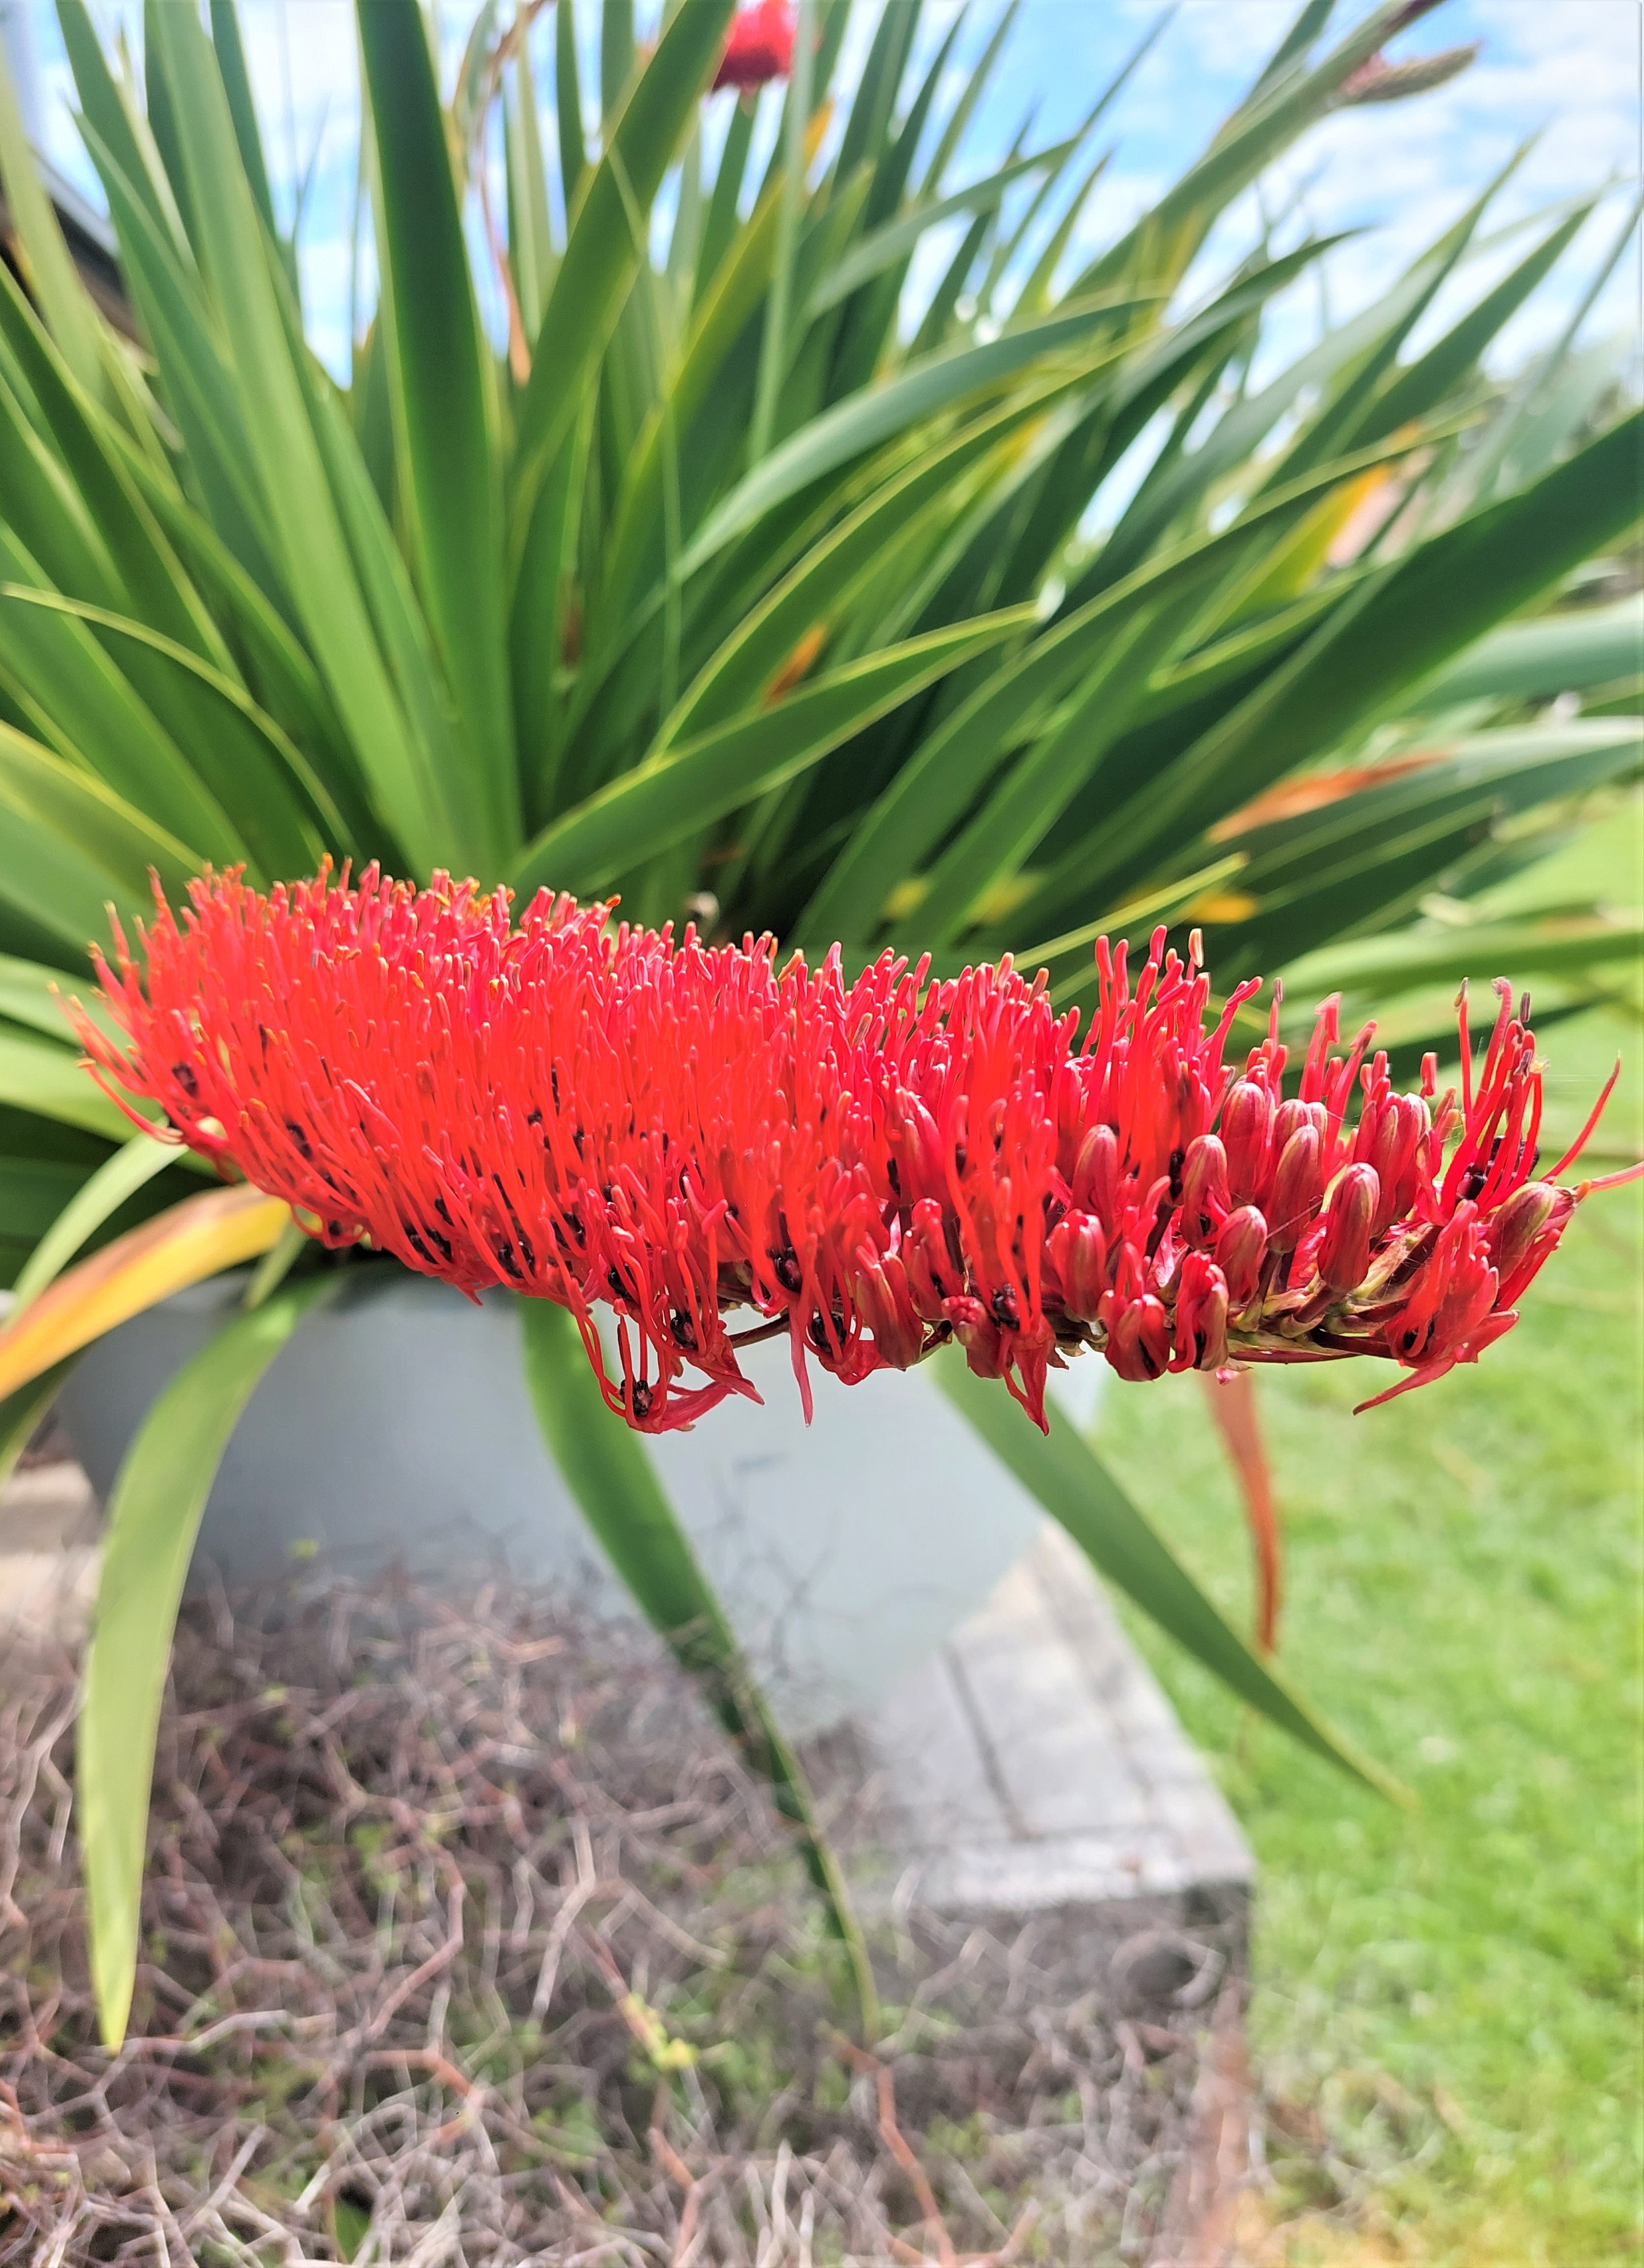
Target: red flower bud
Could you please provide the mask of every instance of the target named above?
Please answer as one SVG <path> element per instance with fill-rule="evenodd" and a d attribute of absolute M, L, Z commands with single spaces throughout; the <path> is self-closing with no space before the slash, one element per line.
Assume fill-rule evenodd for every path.
<path fill-rule="evenodd" d="M 896 1180 L 902 1203 L 910 1205 L 921 1199 L 939 1198 L 946 1193 L 946 1167 L 943 1144 L 933 1117 L 918 1096 L 904 1092 L 897 1096 L 897 1119 L 888 1130 L 888 1142 L 896 1169 Z"/>
<path fill-rule="evenodd" d="M 1426 1367 L 1456 1359 L 1493 1308 L 1499 1279 L 1487 1257 L 1475 1206 L 1464 1202 L 1425 1255 L 1405 1305 L 1384 1327 L 1383 1338 L 1396 1359 L 1408 1366 Z"/>
<path fill-rule="evenodd" d="M 1215 1259 L 1226 1280 L 1231 1310 L 1237 1314 L 1256 1296 L 1268 1248 L 1267 1224 L 1262 1213 L 1254 1206 L 1246 1204 L 1229 1214 L 1218 1236 L 1215 1247 Z"/>
<path fill-rule="evenodd" d="M 1098 1316 L 1102 1298 L 1109 1287 L 1105 1263 L 1107 1244 L 1098 1222 L 1087 1214 L 1069 1212 L 1046 1239 L 1045 1257 L 1060 1287 L 1063 1305 L 1068 1314 L 1080 1321 L 1095 1322 Z"/>
<path fill-rule="evenodd" d="M 1306 1118 L 1289 1135 L 1280 1152 L 1268 1207 L 1270 1246 L 1280 1253 L 1291 1251 L 1302 1237 L 1316 1210 L 1320 1195 L 1321 1145 L 1318 1129 Z M 1306 1106 L 1285 1104 L 1279 1116 L 1290 1109 L 1305 1110 Z"/>
<path fill-rule="evenodd" d="M 1227 1160 L 1222 1142 L 1214 1135 L 1199 1135 L 1188 1148 L 1181 1174 L 1181 1233 L 1190 1244 L 1205 1246 L 1213 1240 L 1229 1208 Z"/>
<path fill-rule="evenodd" d="M 1165 1307 L 1155 1296 L 1149 1294 L 1123 1304 L 1110 1295 L 1106 1357 L 1121 1377 L 1134 1383 L 1157 1379 L 1168 1368 L 1170 1349 L 1170 1328 Z"/>
<path fill-rule="evenodd" d="M 757 4 L 740 11 L 731 22 L 711 91 L 728 86 L 752 90 L 788 73 L 791 68 L 796 21 L 785 0 L 757 0 Z"/>
<path fill-rule="evenodd" d="M 1190 1252 L 1183 1262 L 1176 1295 L 1175 1336 L 1176 1359 L 1172 1367 L 1214 1370 L 1222 1366 L 1227 1359 L 1228 1289 L 1221 1270 L 1201 1252 Z"/>
<path fill-rule="evenodd" d="M 1373 1241 L 1382 1238 L 1395 1221 L 1403 1218 L 1412 1209 L 1419 1186 L 1425 1145 L 1432 1130 L 1432 1116 L 1426 1102 L 1419 1094 L 1392 1097 L 1388 1110 L 1394 1130 L 1382 1158 L 1373 1159 L 1381 1181 L 1381 1194 L 1372 1230 Z"/>
<path fill-rule="evenodd" d="M 1003 1375 L 1006 1368 L 1002 1333 L 980 1300 L 963 1294 L 946 1302 L 946 1318 L 952 1325 L 955 1337 L 963 1349 L 969 1369 L 978 1376 L 994 1378 Z"/>
<path fill-rule="evenodd" d="M 1429 1360 L 1464 1358 L 1475 1333 L 1485 1323 L 1494 1307 L 1499 1284 L 1498 1273 L 1488 1263 L 1481 1249 L 1471 1247 L 1457 1263 L 1437 1308 L 1428 1352 Z"/>
<path fill-rule="evenodd" d="M 1270 1170 L 1274 1106 L 1266 1087 L 1254 1079 L 1240 1079 L 1231 1087 L 1221 1113 L 1220 1137 L 1226 1152 L 1229 1192 L 1235 1204 L 1251 1203 L 1264 1196 Z"/>
<path fill-rule="evenodd" d="M 1551 1229 L 1554 1243 L 1575 1206 L 1574 1192 L 1550 1183 L 1531 1182 L 1522 1186 L 1496 1211 L 1486 1232 L 1489 1255 L 1504 1285 L 1515 1276 L 1544 1233 Z"/>
<path fill-rule="evenodd" d="M 944 1320 L 947 1302 L 962 1290 L 962 1272 L 955 1266 L 947 1248 L 940 1204 L 929 1197 L 914 1204 L 911 1223 L 903 1241 L 902 1256 L 914 1311 L 928 1324 Z"/>
<path fill-rule="evenodd" d="M 1331 1189 L 1326 1228 L 1318 1253 L 1318 1272 L 1331 1292 L 1343 1293 L 1357 1287 L 1368 1273 L 1372 1229 L 1381 1195 L 1379 1175 L 1369 1164 L 1350 1164 L 1336 1178 Z"/>
<path fill-rule="evenodd" d="M 1104 1123 L 1094 1127 L 1086 1137 L 1079 1152 L 1071 1185 L 1074 1208 L 1095 1214 L 1105 1230 L 1111 1231 L 1117 1206 L 1120 1175 L 1117 1138 L 1112 1128 Z"/>
<path fill-rule="evenodd" d="M 1399 1138 L 1398 1100 L 1389 1092 L 1375 1094 L 1366 1104 L 1353 1141 L 1352 1160 L 1374 1167 L 1381 1182 L 1384 1182 L 1392 1165 Z"/>
<path fill-rule="evenodd" d="M 1272 1154 L 1275 1160 L 1279 1159 L 1294 1132 L 1301 1127 L 1311 1125 L 1322 1138 L 1326 1130 L 1328 1115 L 1321 1102 L 1291 1099 L 1280 1102 L 1276 1108 L 1273 1123 Z"/>
<path fill-rule="evenodd" d="M 924 1348 L 925 1330 L 910 1296 L 907 1275 L 901 1260 L 895 1255 L 878 1256 L 869 1245 L 859 1248 L 852 1286 L 861 1320 L 872 1332 L 875 1350 L 883 1364 L 904 1372 L 918 1360 Z"/>

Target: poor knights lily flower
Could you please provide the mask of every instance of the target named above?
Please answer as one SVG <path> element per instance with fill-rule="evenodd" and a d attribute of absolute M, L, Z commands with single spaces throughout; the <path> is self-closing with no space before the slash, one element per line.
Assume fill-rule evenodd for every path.
<path fill-rule="evenodd" d="M 573 1313 L 609 1406 L 645 1432 L 688 1425 L 730 1393 L 754 1394 L 737 1361 L 748 1338 L 785 1334 L 808 1416 L 810 1359 L 846 1382 L 912 1364 L 950 1339 L 1043 1425 L 1047 1372 L 1092 1348 L 1128 1380 L 1235 1364 L 1382 1357 L 1408 1373 L 1394 1394 L 1473 1359 L 1516 1321 L 1515 1305 L 1594 1182 L 1560 1186 L 1603 1108 L 1548 1175 L 1537 1180 L 1542 1079 L 1527 1014 L 1505 985 L 1481 1066 L 1474 1067 L 1461 1002 L 1462 1091 L 1440 1096 L 1431 1055 L 1418 1094 L 1396 1094 L 1368 1026 L 1339 1054 L 1337 1001 L 1323 1004 L 1292 1094 L 1276 1017 L 1238 1071 L 1223 1065 L 1235 1018 L 1259 984 L 1242 983 L 1214 1012 L 1196 933 L 1183 962 L 1157 932 L 1132 983 L 1125 946 L 1097 942 L 1098 1004 L 1087 1030 L 1005 961 L 940 981 L 888 953 L 849 983 L 837 947 L 814 969 L 763 938 L 720 946 L 615 924 L 611 907 L 540 894 L 515 922 L 508 896 L 439 877 L 423 891 L 368 870 L 255 893 L 235 873 L 195 882 L 181 924 L 161 900 L 138 968 L 117 930 L 117 973 L 98 967 L 124 1047 L 79 1019 L 92 1071 L 113 1096 L 158 1101 L 182 1142 L 291 1204 L 303 1226 L 328 1247 L 368 1246 L 474 1294 L 496 1285 L 557 1300 Z M 621 1381 L 608 1376 L 593 1307 L 614 1309 Z"/>
<path fill-rule="evenodd" d="M 777 78 L 786 76 L 791 68 L 795 30 L 795 17 L 785 0 L 757 0 L 757 4 L 737 12 L 728 29 L 724 49 L 712 85 L 713 92 L 727 86 L 745 90 L 756 89 Z"/>

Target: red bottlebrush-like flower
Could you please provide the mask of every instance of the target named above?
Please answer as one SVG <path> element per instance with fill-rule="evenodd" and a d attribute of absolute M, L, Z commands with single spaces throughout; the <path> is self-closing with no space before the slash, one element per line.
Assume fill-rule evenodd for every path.
<path fill-rule="evenodd" d="M 785 1330 L 807 1408 L 810 1359 L 849 1383 L 956 1339 L 977 1373 L 1000 1377 L 1041 1425 L 1048 1369 L 1093 1348 L 1128 1379 L 1235 1362 L 1382 1357 L 1422 1383 L 1499 1337 L 1590 1183 L 1556 1185 L 1582 1144 L 1536 1182 L 1542 1080 L 1523 1004 L 1515 1016 L 1508 990 L 1476 1076 L 1462 1002 L 1462 1093 L 1438 1099 L 1432 1057 L 1419 1095 L 1396 1095 L 1368 1027 L 1339 1055 L 1336 1002 L 1323 1006 L 1292 1096 L 1276 1017 L 1236 1078 L 1222 1062 L 1235 1016 L 1258 987 L 1241 984 L 1213 1018 L 1196 934 L 1184 963 L 1157 932 L 1132 985 L 1124 947 L 1097 942 L 1098 1007 L 1086 1033 L 1006 961 L 940 982 L 888 954 L 847 983 L 837 948 L 814 970 L 763 939 L 721 947 L 614 924 L 611 909 L 541 894 L 514 922 L 508 896 L 438 877 L 426 891 L 387 882 L 374 870 L 255 893 L 236 873 L 196 882 L 181 924 L 161 902 L 136 966 L 117 931 L 117 974 L 98 967 L 123 1047 L 80 1019 L 92 1069 L 112 1094 L 158 1101 L 182 1142 L 290 1204 L 311 1234 L 335 1248 L 364 1243 L 474 1294 L 496 1285 L 557 1300 L 574 1314 L 610 1407 L 647 1432 L 689 1424 L 730 1392 L 750 1393 L 726 1318 L 749 1308 L 755 1334 Z M 622 1380 L 608 1378 L 592 1309 L 613 1308 Z"/>
<path fill-rule="evenodd" d="M 757 4 L 737 12 L 728 29 L 724 49 L 711 88 L 713 92 L 729 86 L 742 90 L 755 89 L 787 74 L 791 69 L 796 19 L 785 0 L 757 0 Z"/>

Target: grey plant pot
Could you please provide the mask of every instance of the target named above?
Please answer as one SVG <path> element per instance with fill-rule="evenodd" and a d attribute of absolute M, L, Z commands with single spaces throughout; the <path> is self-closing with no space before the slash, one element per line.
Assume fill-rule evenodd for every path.
<path fill-rule="evenodd" d="M 254 1582 L 299 1570 L 307 1582 L 374 1575 L 393 1565 L 436 1584 L 497 1580 L 568 1585 L 599 1611 L 621 1610 L 624 1596 L 542 1442 L 521 1373 L 518 1301 L 498 1292 L 476 1307 L 448 1288 L 399 1272 L 371 1270 L 307 1321 L 259 1386 L 231 1442 L 206 1508 L 192 1579 Z M 866 1708 L 982 1601 L 1035 1535 L 1039 1510 L 925 1374 L 880 1373 L 848 1390 L 811 1365 L 816 1415 L 806 1428 L 785 1342 L 750 1349 L 745 1365 L 764 1403 L 730 1399 L 690 1432 L 646 1440 L 645 1446 L 788 1730 L 802 1736 Z M 224 1278 L 181 1294 L 114 1331 L 84 1357 L 61 1395 L 61 1413 L 94 1487 L 105 1498 L 132 1435 L 159 1390 L 237 1300 L 244 1278 Z M 1069 1375 L 1087 1415 L 1103 1372 L 1093 1357 Z"/>

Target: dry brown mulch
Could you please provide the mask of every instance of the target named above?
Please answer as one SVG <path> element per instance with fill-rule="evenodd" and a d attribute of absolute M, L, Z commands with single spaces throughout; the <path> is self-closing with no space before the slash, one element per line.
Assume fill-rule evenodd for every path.
<path fill-rule="evenodd" d="M 562 1609 L 483 1594 L 468 1609 L 375 1591 L 236 1620 L 225 1604 L 185 1617 L 160 1744 L 142 1962 L 131 2038 L 115 2057 L 99 2048 L 86 1986 L 71 1803 L 73 1675 L 67 1660 L 0 1663 L 0 2264 L 368 2263 L 781 2268 L 967 2258 L 1079 2264 L 1183 2258 L 1197 2095 L 1202 2132 L 1212 2009 L 1236 2005 L 1239 1926 L 1159 1911 L 1061 1942 L 1043 1926 L 1014 1936 L 897 1911 L 875 1934 L 889 2031 L 869 2057 L 851 2043 L 832 1953 L 784 1832 L 675 1673 L 637 1632 L 582 1627 Z"/>

